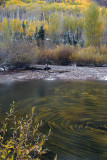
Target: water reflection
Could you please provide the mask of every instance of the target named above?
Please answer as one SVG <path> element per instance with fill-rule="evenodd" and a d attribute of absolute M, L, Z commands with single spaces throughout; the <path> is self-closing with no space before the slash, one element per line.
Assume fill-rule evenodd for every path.
<path fill-rule="evenodd" d="M 92 81 L 79 82 L 59 81 L 32 81 L 28 82 L 17 82 L 9 85 L 4 84 L 0 84 L 0 103 L 3 111 L 7 111 L 10 103 L 15 100 L 18 107 L 19 105 L 18 115 L 22 115 L 26 113 L 26 112 L 30 112 L 32 106 L 37 106 L 37 117 L 35 120 L 36 122 L 42 119 L 44 123 L 42 130 L 43 132 L 47 132 L 51 126 L 52 130 L 52 134 L 47 143 L 47 147 L 53 151 L 53 152 L 58 154 L 58 160 L 72 160 L 70 159 L 79 160 L 83 159 L 92 160 L 104 160 L 106 157 L 106 148 L 107 138 L 106 133 L 107 125 L 106 121 L 107 109 L 107 83 L 103 81 L 98 82 Z"/>

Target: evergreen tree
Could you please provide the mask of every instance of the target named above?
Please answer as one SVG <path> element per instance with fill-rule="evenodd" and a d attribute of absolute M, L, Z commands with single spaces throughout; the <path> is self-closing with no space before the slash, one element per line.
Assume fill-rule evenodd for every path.
<path fill-rule="evenodd" d="M 42 47 L 44 45 L 45 35 L 45 31 L 43 27 L 42 25 L 39 30 L 39 32 L 37 27 L 36 26 L 36 31 L 34 35 L 34 38 L 37 43 L 37 44 L 39 47 L 41 43 Z"/>
<path fill-rule="evenodd" d="M 45 31 L 43 27 L 44 26 L 41 26 L 38 33 L 39 33 L 39 38 L 42 40 L 46 39 L 45 38 Z"/>
<path fill-rule="evenodd" d="M 20 39 L 20 33 L 17 31 L 15 31 L 14 36 L 14 40 L 17 41 Z"/>
<path fill-rule="evenodd" d="M 68 42 L 71 46 L 72 44 L 72 37 L 69 31 L 68 34 Z"/>
<path fill-rule="evenodd" d="M 26 26 L 24 22 L 24 20 L 22 24 L 23 30 L 23 34 L 25 37 L 26 33 Z"/>
<path fill-rule="evenodd" d="M 38 47 L 39 45 L 39 37 L 38 28 L 36 26 L 36 31 L 34 35 L 34 39 L 37 43 Z"/>

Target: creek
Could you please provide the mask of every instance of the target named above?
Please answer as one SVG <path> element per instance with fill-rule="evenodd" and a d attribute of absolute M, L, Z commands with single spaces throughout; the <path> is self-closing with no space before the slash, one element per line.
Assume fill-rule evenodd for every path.
<path fill-rule="evenodd" d="M 50 127 L 52 131 L 51 135 L 46 143 L 46 147 L 54 153 L 58 155 L 58 160 L 105 160 L 107 155 L 106 153 L 107 137 L 107 81 L 73 81 L 55 80 L 51 81 L 47 80 L 30 80 L 28 81 L 23 81 L 17 82 L 17 81 L 2 83 L 0 83 L 0 111 L 2 114 L 9 111 L 10 105 L 14 99 L 16 106 L 18 106 L 18 115 L 21 116 L 31 112 L 31 109 L 34 105 L 36 108 L 36 113 L 37 115 L 35 121 L 38 122 L 42 120 L 44 124 L 42 128 L 42 133 L 47 133 Z M 0 121 L 3 119 L 1 117 Z"/>

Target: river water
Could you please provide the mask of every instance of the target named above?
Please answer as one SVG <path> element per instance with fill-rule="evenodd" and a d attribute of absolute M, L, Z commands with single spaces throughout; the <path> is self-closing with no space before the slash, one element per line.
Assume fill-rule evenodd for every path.
<path fill-rule="evenodd" d="M 52 132 L 50 137 L 45 146 L 54 153 L 58 155 L 58 160 L 105 160 L 107 155 L 106 151 L 107 141 L 107 81 L 64 81 L 60 80 L 55 81 L 37 80 L 32 81 L 27 81 L 3 83 L 0 84 L 0 108 L 1 113 L 8 111 L 11 103 L 14 100 L 18 109 L 18 114 L 22 116 L 31 111 L 32 106 L 35 106 L 37 115 L 35 120 L 36 122 L 42 120 L 44 124 L 42 130 L 45 134 L 51 127 Z"/>

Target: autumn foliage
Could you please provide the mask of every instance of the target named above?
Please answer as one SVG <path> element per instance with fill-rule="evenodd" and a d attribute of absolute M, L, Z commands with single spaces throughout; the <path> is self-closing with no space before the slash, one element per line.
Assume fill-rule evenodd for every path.
<path fill-rule="evenodd" d="M 85 60 L 89 57 L 93 57 L 95 62 L 98 57 L 98 53 L 102 60 L 98 60 L 103 62 L 100 64 L 106 63 L 104 59 L 106 55 L 101 56 L 103 45 L 107 46 L 106 45 L 107 33 L 107 23 L 106 19 L 107 13 L 107 9 L 103 7 L 100 7 L 96 4 L 89 0 L 58 0 L 55 2 L 48 1 L 30 0 L 9 0 L 1 3 L 0 12 L 0 62 L 1 64 L 5 61 L 15 66 L 23 66 L 25 63 L 28 67 L 29 64 L 34 63 L 44 64 L 46 62 L 46 58 L 50 60 L 52 64 L 64 64 L 62 65 L 68 64 L 72 61 L 74 61 L 76 56 L 76 62 L 80 60 L 78 59 L 82 56 L 85 49 L 88 54 L 84 54 Z M 90 47 L 94 49 L 95 46 L 97 51 L 99 46 L 100 53 L 94 52 L 97 58 L 96 59 L 93 53 L 89 53 L 88 50 Z M 81 52 L 77 49 L 80 48 Z M 88 60 L 91 61 L 92 59 Z M 93 56 L 90 55 L 93 54 Z M 88 61 L 85 62 L 88 63 Z"/>

